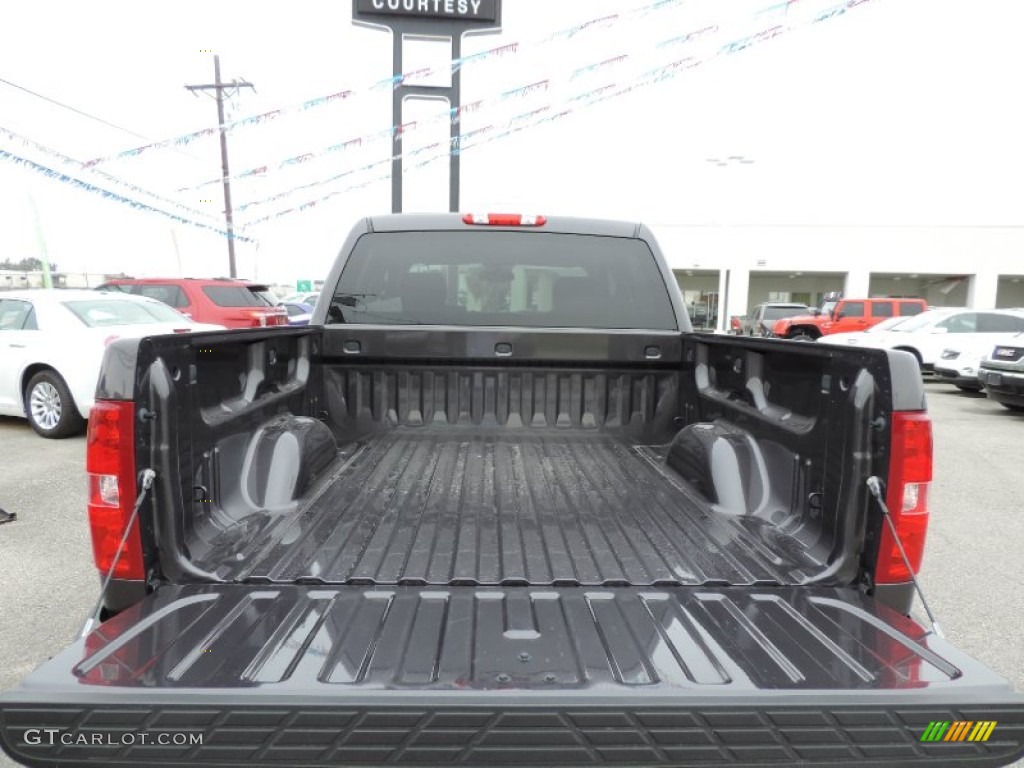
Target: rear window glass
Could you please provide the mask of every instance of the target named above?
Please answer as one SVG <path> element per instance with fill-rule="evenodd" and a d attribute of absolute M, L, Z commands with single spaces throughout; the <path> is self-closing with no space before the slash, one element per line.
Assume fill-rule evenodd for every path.
<path fill-rule="evenodd" d="M 924 307 L 922 304 L 915 302 L 900 302 L 900 315 L 905 316 L 913 316 L 919 314 L 924 311 Z"/>
<path fill-rule="evenodd" d="M 776 319 L 781 319 L 809 313 L 809 308 L 805 306 L 769 306 L 764 309 L 763 317 L 767 320 Z"/>
<path fill-rule="evenodd" d="M 189 303 L 187 298 L 180 287 L 172 284 L 139 284 L 136 289 L 135 293 L 142 296 L 156 300 L 173 307 L 187 307 Z"/>
<path fill-rule="evenodd" d="M 262 307 L 271 306 L 277 302 L 272 302 L 263 295 L 264 288 L 257 286 L 251 287 L 245 286 L 204 286 L 201 291 L 215 304 L 222 307 Z"/>
<path fill-rule="evenodd" d="M 175 323 L 188 324 L 188 320 L 178 313 L 165 305 L 155 302 L 107 300 L 97 300 L 63 302 L 65 306 L 88 327 L 100 327 L 116 325 L 129 325 L 163 323 Z"/>
<path fill-rule="evenodd" d="M 489 326 L 678 329 L 666 286 L 650 248 L 642 241 L 624 238 L 514 231 L 382 232 L 361 237 L 346 265 L 332 300 L 328 323 L 423 324 L 466 326 Z"/>
<path fill-rule="evenodd" d="M 280 305 L 281 301 L 270 289 L 259 287 L 251 287 L 250 290 L 262 299 L 267 305 L 274 306 Z"/>

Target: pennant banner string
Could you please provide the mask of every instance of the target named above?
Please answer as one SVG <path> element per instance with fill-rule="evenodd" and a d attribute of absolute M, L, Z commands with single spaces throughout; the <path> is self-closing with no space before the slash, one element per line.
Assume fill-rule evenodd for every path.
<path fill-rule="evenodd" d="M 545 38 L 527 43 L 514 42 L 451 61 L 450 66 L 453 73 L 468 65 L 506 56 L 573 37 L 584 31 L 605 27 L 615 23 L 643 18 L 651 13 L 684 4 L 690 0 L 657 0 L 623 13 L 596 19 L 561 30 Z M 407 80 L 434 74 L 434 70 L 427 68 L 385 78 L 364 89 L 348 89 L 307 100 L 297 104 L 230 121 L 222 127 L 225 133 L 279 119 L 287 115 L 296 114 L 350 99 L 362 94 L 388 88 L 394 89 L 404 84 Z M 92 159 L 82 164 L 85 168 L 113 161 L 137 157 L 144 153 L 174 147 L 186 146 L 198 140 L 218 135 L 222 129 L 218 127 L 210 127 L 201 130 L 125 150 L 106 156 Z"/>
<path fill-rule="evenodd" d="M 257 125 L 276 120 L 289 114 L 294 114 L 341 101 L 355 95 L 354 91 L 347 90 L 309 100 L 300 104 L 226 122 L 222 130 L 226 133 L 245 127 Z M 175 147 L 186 146 L 200 139 L 219 135 L 222 129 L 218 126 L 204 129 L 172 138 L 121 151 L 105 157 L 95 158 L 82 164 L 87 168 L 111 161 L 137 157 L 146 152 Z"/>
<path fill-rule="evenodd" d="M 189 215 L 210 221 L 218 220 L 209 214 L 192 208 L 104 172 L 97 169 L 91 169 L 91 173 L 109 183 L 132 192 L 137 195 L 142 195 L 174 208 Z M 72 158 L 21 135 L 0 126 L 0 135 L 6 137 L 8 141 L 15 143 L 26 149 L 30 149 L 68 166 L 80 167 L 82 163 Z"/>
<path fill-rule="evenodd" d="M 646 71 L 632 82 L 623 85 L 611 84 L 589 90 L 572 97 L 559 108 L 545 106 L 514 117 L 498 132 L 493 124 L 463 135 L 457 145 L 447 146 L 447 141 L 377 161 L 320 182 L 304 185 L 301 189 L 318 187 L 353 174 L 391 163 L 400 157 L 411 157 L 445 146 L 443 151 L 412 166 L 410 170 L 418 169 L 449 156 L 450 152 L 458 154 L 528 129 L 559 120 L 589 107 L 674 78 L 719 56 L 733 54 L 778 37 L 782 34 L 808 24 L 813 24 L 837 17 L 869 0 L 846 0 L 814 15 L 804 24 L 776 26 L 759 33 L 734 40 L 718 48 L 716 52 L 702 59 L 687 57 Z M 297 206 L 245 222 L 241 228 L 245 230 L 290 214 L 305 211 L 336 197 L 390 179 L 390 172 L 331 193 Z M 292 195 L 298 188 L 259 202 L 261 204 Z M 785 11 L 798 0 L 776 6 Z"/>
<path fill-rule="evenodd" d="M 445 121 L 458 122 L 466 111 L 476 112 L 488 106 L 547 90 L 560 79 L 553 78 L 521 86 L 504 92 L 496 97 L 481 99 L 459 110 L 452 109 L 432 120 L 424 121 L 422 125 Z M 365 165 L 318 180 L 298 185 L 265 198 L 240 204 L 234 209 L 240 213 L 255 207 L 278 201 L 296 193 L 335 182 L 367 169 Z M 390 137 L 397 133 L 402 134 L 419 126 L 415 124 L 408 124 L 400 128 L 393 126 L 366 136 L 340 143 L 326 149 L 287 159 L 282 163 L 292 164 L 298 161 L 304 162 L 329 153 L 357 147 L 383 136 Z M 655 48 L 681 45 L 683 41 L 695 41 L 705 39 L 721 29 L 718 24 L 701 28 L 682 36 L 677 36 L 658 44 Z M 565 80 L 574 81 L 584 69 L 592 73 L 608 69 L 629 59 L 628 54 L 603 59 L 590 66 L 574 69 Z M 731 40 L 717 52 L 720 54 L 735 52 L 752 43 L 745 37 Z M 586 99 L 599 95 L 601 90 L 609 90 L 615 87 L 606 85 L 596 91 L 588 91 L 572 97 L 570 102 Z M 244 172 L 233 178 L 242 178 L 266 169 L 262 168 Z M 526 119 L 523 114 L 513 119 L 518 122 Z M 217 179 L 203 183 L 207 185 L 221 182 Z M 387 163 L 391 160 L 383 160 L 370 166 Z M 764 33 L 760 33 L 759 40 L 767 39 Z M 672 65 L 683 66 L 685 59 Z M 404 156 L 400 152 L 395 158 Z"/>
<path fill-rule="evenodd" d="M 446 121 L 455 125 L 466 115 L 511 99 L 526 96 L 532 93 L 550 88 L 559 78 L 554 78 L 515 88 L 492 97 L 478 100 L 467 105 L 451 109 L 446 113 L 421 123 L 408 123 L 402 126 L 393 126 L 323 148 L 293 156 L 269 165 L 263 165 L 236 173 L 229 177 L 230 182 L 256 176 L 265 177 L 274 172 L 330 155 L 347 152 L 383 138 L 391 138 L 421 127 Z M 632 57 L 628 54 L 623 54 L 574 69 L 567 81 L 626 63 Z M 657 44 L 658 48 L 696 42 L 718 32 L 721 27 L 712 24 Z M 198 190 L 221 183 L 224 179 L 219 177 L 177 190 L 181 192 Z M 752 18 L 763 15 L 766 11 L 758 11 Z M 785 3 L 776 8 L 789 8 Z M 309 185 L 304 185 L 295 189 L 306 189 Z M 790 6 L 799 0 L 789 0 Z M 237 210 L 244 210 L 244 205 Z"/>
<path fill-rule="evenodd" d="M 173 221 L 216 233 L 224 237 L 231 237 L 242 242 L 255 242 L 250 238 L 235 234 L 230 235 L 224 230 L 171 213 L 91 184 L 2 149 L 0 149 L 0 158 L 43 175 L 51 179 L 71 186 L 78 189 L 99 195 L 105 199 L 122 204 L 127 205 L 136 210 L 158 214 Z"/>
<path fill-rule="evenodd" d="M 474 113 L 497 104 L 550 89 L 554 83 L 560 82 L 560 78 L 549 78 L 505 91 L 494 97 L 481 99 L 466 105 L 448 110 L 437 117 L 417 123 L 408 123 L 402 126 L 394 126 L 324 148 L 285 159 L 276 164 L 277 169 L 304 163 L 328 155 L 355 149 L 382 138 L 393 138 L 424 126 L 441 122 L 459 123 L 466 114 Z M 575 70 L 562 80 L 571 81 L 581 76 L 612 68 L 629 60 L 630 56 L 624 53 Z M 255 202 L 249 202 L 236 206 L 235 210 L 241 212 L 253 206 L 280 199 L 294 192 L 351 175 L 351 171 L 315 183 L 300 185 L 272 197 Z M 269 167 L 264 165 L 231 176 L 228 180 L 234 180 L 266 175 Z M 181 188 L 179 192 L 191 191 L 222 183 L 222 178 L 208 180 L 193 187 Z M 691 40 L 712 28 L 706 28 L 688 35 Z"/>

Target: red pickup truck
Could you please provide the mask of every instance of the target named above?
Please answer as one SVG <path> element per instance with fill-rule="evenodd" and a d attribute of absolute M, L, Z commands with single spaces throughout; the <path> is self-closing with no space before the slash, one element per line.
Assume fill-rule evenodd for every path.
<path fill-rule="evenodd" d="M 891 317 L 917 315 L 929 308 L 923 299 L 905 298 L 866 298 L 848 299 L 828 297 L 814 314 L 789 317 L 778 320 L 772 327 L 772 336 L 797 340 L 814 340 L 834 333 L 863 331 Z"/>

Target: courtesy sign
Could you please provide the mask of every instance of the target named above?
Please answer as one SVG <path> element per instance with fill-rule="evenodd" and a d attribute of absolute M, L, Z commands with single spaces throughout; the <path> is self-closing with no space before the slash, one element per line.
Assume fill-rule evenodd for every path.
<path fill-rule="evenodd" d="M 497 21 L 497 0 L 357 0 L 357 9 L 360 14 L 395 16 L 410 18 L 425 18 L 450 19 L 493 23 Z"/>

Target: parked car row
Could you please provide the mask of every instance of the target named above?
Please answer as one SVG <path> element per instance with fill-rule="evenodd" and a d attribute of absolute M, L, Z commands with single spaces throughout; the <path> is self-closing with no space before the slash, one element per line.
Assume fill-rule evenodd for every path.
<path fill-rule="evenodd" d="M 782 338 L 803 341 L 810 341 L 837 334 L 863 332 L 881 324 L 892 325 L 900 319 L 918 315 L 928 310 L 926 301 L 914 298 L 866 298 L 844 299 L 837 291 L 826 295 L 819 307 L 811 308 L 803 304 L 788 302 L 767 302 L 756 305 L 747 316 L 731 318 L 730 333 L 745 335 Z"/>
<path fill-rule="evenodd" d="M 0 415 L 27 418 L 35 431 L 44 437 L 58 438 L 80 433 L 93 403 L 100 366 L 106 346 L 120 338 L 226 329 L 222 324 L 199 323 L 159 301 L 139 295 L 88 290 L 29 290 L 0 294 Z"/>
<path fill-rule="evenodd" d="M 808 315 L 811 311 L 807 305 L 796 303 L 770 302 L 757 305 L 745 319 L 742 328 L 742 334 L 753 336 L 772 336 L 772 329 L 777 321 L 790 317 Z"/>
<path fill-rule="evenodd" d="M 815 340 L 836 334 L 865 331 L 892 318 L 916 316 L 928 310 L 925 300 L 910 298 L 863 298 L 847 299 L 838 297 L 823 303 L 822 307 L 807 314 L 789 316 L 778 320 L 772 325 L 770 335 L 781 338 L 806 341 Z"/>
<path fill-rule="evenodd" d="M 198 322 L 215 323 L 230 328 L 281 326 L 287 325 L 289 314 L 267 285 L 232 279 L 150 278 L 117 278 L 100 285 L 98 291 L 116 291 L 158 300 Z"/>
<path fill-rule="evenodd" d="M 984 345 L 992 342 L 997 336 L 1024 332 L 1024 311 L 1011 309 L 999 310 L 978 310 L 959 308 L 934 309 L 896 323 L 883 331 L 870 334 L 850 334 L 822 338 L 822 342 L 875 347 L 908 351 L 916 357 L 923 371 L 932 371 L 946 349 L 955 344 L 969 348 L 973 345 Z"/>
<path fill-rule="evenodd" d="M 314 306 L 319 296 L 318 292 L 298 292 L 278 299 L 267 285 L 227 278 L 209 279 L 177 278 L 116 278 L 105 283 L 96 290 L 105 291 L 117 291 L 155 299 L 200 322 L 208 322 L 220 324 L 227 328 L 243 328 L 309 324 Z"/>
<path fill-rule="evenodd" d="M 932 371 L 938 379 L 949 382 L 964 391 L 985 391 L 989 398 L 1012 410 L 1024 410 L 1024 309 L 977 310 L 961 308 L 946 308 L 931 310 L 910 318 L 895 318 L 862 333 L 835 334 L 821 339 L 823 343 L 894 349 L 908 351 L 916 357 L 923 372 Z"/>
<path fill-rule="evenodd" d="M 117 278 L 91 290 L 39 289 L 0 293 L 0 415 L 27 418 L 33 429 L 43 437 L 59 438 L 81 433 L 93 404 L 97 378 L 105 347 L 118 338 L 241 328 L 309 325 L 316 293 L 296 294 L 281 302 L 266 285 L 235 279 Z"/>

